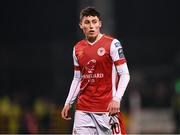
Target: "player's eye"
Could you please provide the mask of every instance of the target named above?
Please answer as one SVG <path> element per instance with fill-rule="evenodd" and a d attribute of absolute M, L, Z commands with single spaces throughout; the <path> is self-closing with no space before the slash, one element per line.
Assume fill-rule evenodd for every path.
<path fill-rule="evenodd" d="M 87 20 L 84 21 L 85 24 L 89 24 L 91 22 Z"/>
<path fill-rule="evenodd" d="M 97 23 L 97 20 L 93 20 L 92 23 L 95 23 L 93 24 Z"/>

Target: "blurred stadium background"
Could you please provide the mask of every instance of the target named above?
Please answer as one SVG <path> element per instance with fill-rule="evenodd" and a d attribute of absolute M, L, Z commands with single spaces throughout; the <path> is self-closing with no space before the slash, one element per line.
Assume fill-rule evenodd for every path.
<path fill-rule="evenodd" d="M 82 8 L 86 6 L 95 6 L 100 10 L 103 20 L 103 25 L 102 29 L 103 33 L 111 34 L 120 40 L 124 48 L 125 55 L 127 59 L 131 76 L 131 80 L 123 99 L 121 109 L 124 114 L 128 133 L 180 133 L 180 48 L 178 36 L 180 32 L 177 30 L 178 24 L 178 2 L 174 0 L 109 0 L 105 1 L 101 0 L 59 0 L 61 1 L 53 0 L 7 0 L 0 2 L 1 17 L 0 34 L 1 32 L 0 43 L 0 133 L 12 133 L 16 134 L 21 133 L 71 133 L 72 121 L 65 121 L 61 119 L 60 113 L 68 93 L 73 74 L 72 49 L 75 43 L 84 37 L 78 26 L 79 20 L 79 13 Z M 71 111 L 73 115 L 74 107 Z"/>

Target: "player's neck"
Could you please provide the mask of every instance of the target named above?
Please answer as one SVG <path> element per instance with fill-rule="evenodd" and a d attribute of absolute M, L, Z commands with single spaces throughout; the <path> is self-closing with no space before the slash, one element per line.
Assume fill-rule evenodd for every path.
<path fill-rule="evenodd" d="M 91 38 L 87 39 L 87 42 L 92 45 L 100 39 L 100 38 L 104 35 L 100 33 L 97 35 L 98 36 L 92 39 Z"/>

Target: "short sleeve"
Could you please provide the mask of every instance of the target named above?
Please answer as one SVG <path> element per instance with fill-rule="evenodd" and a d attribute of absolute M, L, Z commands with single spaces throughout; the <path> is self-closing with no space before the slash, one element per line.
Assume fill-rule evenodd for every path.
<path fill-rule="evenodd" d="M 79 65 L 78 60 L 75 53 L 75 46 L 73 49 L 73 56 L 74 68 L 76 70 L 80 70 L 80 69 Z"/>
<path fill-rule="evenodd" d="M 121 45 L 120 41 L 119 41 L 116 39 L 114 39 L 111 44 L 110 50 L 110 54 L 113 61 L 115 65 L 119 65 L 125 63 L 126 61 L 123 51 L 122 45 Z"/>

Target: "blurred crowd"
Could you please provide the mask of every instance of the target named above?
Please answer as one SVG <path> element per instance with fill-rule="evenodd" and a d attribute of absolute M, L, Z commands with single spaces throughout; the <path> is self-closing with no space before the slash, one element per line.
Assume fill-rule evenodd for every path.
<path fill-rule="evenodd" d="M 9 134 L 20 134 L 18 133 L 26 134 L 30 134 L 51 133 L 68 133 L 71 124 L 67 121 L 62 121 L 62 120 L 59 113 L 61 108 L 61 106 L 59 106 L 51 101 L 50 100 L 39 97 L 35 99 L 33 99 L 32 103 L 28 104 L 20 103 L 15 99 L 14 99 L 9 96 L 4 96 L 0 97 L 0 134 L 4 133 Z"/>

